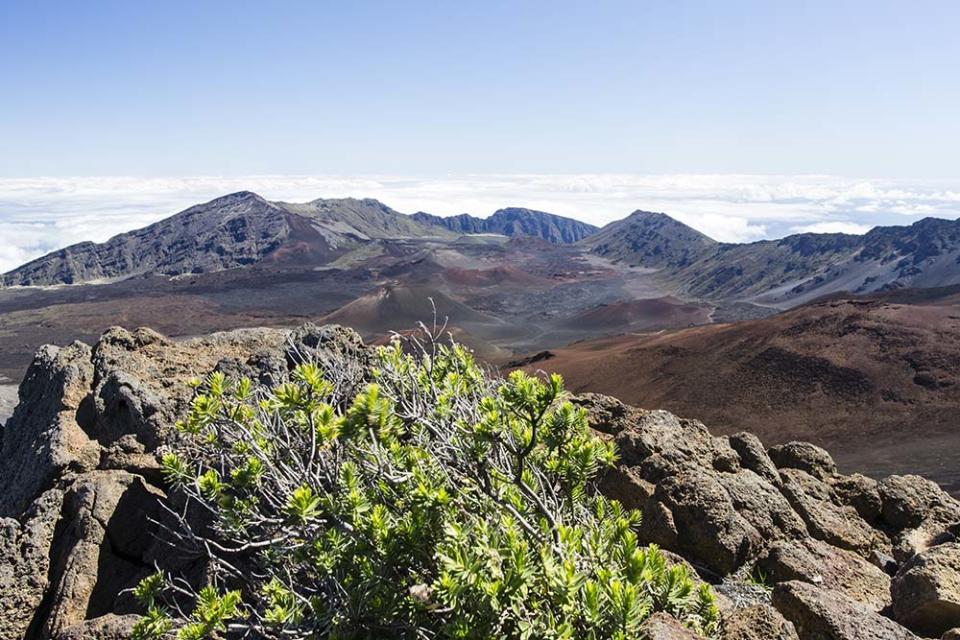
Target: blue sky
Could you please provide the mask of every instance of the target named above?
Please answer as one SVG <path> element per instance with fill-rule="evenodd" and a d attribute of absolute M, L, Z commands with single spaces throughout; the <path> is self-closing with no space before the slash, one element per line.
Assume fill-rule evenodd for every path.
<path fill-rule="evenodd" d="M 960 217 L 960 1 L 654 2 L 556 1 L 406 2 L 28 1 L 0 0 L 0 271 L 75 241 L 104 239 L 230 191 L 250 188 L 269 198 L 302 201 L 320 197 L 377 197 L 401 211 L 487 215 L 502 206 L 530 206 L 604 225 L 637 209 L 664 211 L 722 241 L 748 241 L 806 231 L 862 232 L 878 224 L 908 224 L 924 216 Z"/>
<path fill-rule="evenodd" d="M 0 176 L 150 175 L 541 173 L 807 173 L 899 178 L 960 178 L 957 148 L 960 141 L 960 2 L 523 2 L 127 2 L 4 2 L 0 6 Z"/>

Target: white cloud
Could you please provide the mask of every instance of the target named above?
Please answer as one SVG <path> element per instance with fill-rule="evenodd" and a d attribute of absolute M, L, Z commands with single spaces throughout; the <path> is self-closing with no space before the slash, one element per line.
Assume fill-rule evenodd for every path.
<path fill-rule="evenodd" d="M 470 175 L 427 177 L 385 176 L 276 176 L 156 178 L 117 177 L 0 179 L 0 273 L 58 247 L 84 240 L 102 241 L 115 234 L 146 225 L 192 205 L 233 191 L 252 190 L 271 200 L 304 201 L 322 197 L 374 197 L 405 213 L 421 210 L 444 215 L 466 212 L 484 216 L 503 206 L 524 206 L 566 215 L 600 225 L 619 219 L 637 209 L 664 211 L 719 240 L 740 242 L 785 235 L 800 230 L 841 230 L 861 232 L 877 224 L 904 224 L 923 216 L 960 217 L 960 185 L 911 181 L 850 179 L 836 176 L 683 175 L 584 174 L 580 175 Z"/>
<path fill-rule="evenodd" d="M 845 221 L 830 221 L 801 226 L 792 227 L 792 231 L 796 233 L 833 233 L 856 234 L 864 234 L 869 231 L 872 227 L 871 225 L 861 224 Z"/>

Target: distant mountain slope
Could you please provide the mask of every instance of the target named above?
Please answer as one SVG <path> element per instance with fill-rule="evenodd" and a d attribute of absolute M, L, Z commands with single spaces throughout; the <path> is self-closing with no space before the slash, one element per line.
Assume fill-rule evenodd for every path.
<path fill-rule="evenodd" d="M 727 434 L 745 429 L 772 443 L 806 438 L 835 448 L 868 450 L 872 443 L 904 443 L 948 435 L 960 447 L 960 432 L 956 431 L 960 403 L 960 287 L 935 290 L 909 290 L 858 297 L 846 296 L 805 305 L 764 319 L 638 335 L 632 334 L 583 342 L 551 350 L 553 357 L 530 367 L 561 373 L 572 390 L 605 392 L 642 407 L 660 407 L 714 424 Z M 960 490 L 960 474 L 952 468 L 954 489 Z"/>
<path fill-rule="evenodd" d="M 719 243 L 664 214 L 638 211 L 625 219 L 611 223 L 579 244 L 589 251 L 619 262 L 656 269 L 665 289 L 691 298 L 720 301 L 742 301 L 786 309 L 837 292 L 865 293 L 908 287 L 934 287 L 960 284 L 960 221 L 927 218 L 908 226 L 877 227 L 864 235 L 840 234 L 797 234 L 780 239 L 741 244 Z"/>
<path fill-rule="evenodd" d="M 654 268 L 681 268 L 694 263 L 714 249 L 718 243 L 705 235 L 663 213 L 636 211 L 627 218 L 608 224 L 599 231 L 581 242 L 584 247 L 601 256 L 639 266 Z"/>
<path fill-rule="evenodd" d="M 238 192 L 197 205 L 150 226 L 113 237 L 102 244 L 82 243 L 53 252 L 0 276 L 1 286 L 39 286 L 112 280 L 144 275 L 178 276 L 260 265 L 277 268 L 370 267 L 370 273 L 389 277 L 391 260 L 412 250 L 439 258 L 459 238 L 481 241 L 497 240 L 475 234 L 496 234 L 513 238 L 512 243 L 533 243 L 525 250 L 543 263 L 541 271 L 549 276 L 554 249 L 568 253 L 561 261 L 592 253 L 620 264 L 616 267 L 649 279 L 644 297 L 674 296 L 713 303 L 738 303 L 783 310 L 837 292 L 865 293 L 911 287 L 933 287 L 960 284 L 960 222 L 928 218 L 908 226 L 876 228 L 864 235 L 807 233 L 746 244 L 720 243 L 663 213 L 638 211 L 599 230 L 579 221 L 529 209 L 506 208 L 484 219 L 463 215 L 444 218 L 423 213 L 404 215 L 373 199 L 320 199 L 305 203 L 270 202 L 251 192 Z M 472 268 L 510 266 L 480 263 L 457 265 Z M 628 265 L 651 270 L 629 270 Z"/>
<path fill-rule="evenodd" d="M 215 271 L 251 265 L 269 259 L 277 261 L 294 260 L 322 264 L 335 258 L 356 244 L 376 239 L 414 238 L 450 234 L 418 222 L 374 200 L 364 199 L 317 200 L 303 204 L 270 202 L 251 192 L 238 192 L 198 205 L 144 228 L 119 235 L 101 244 L 87 242 L 71 246 L 34 260 L 4 275 L 2 281 L 6 286 L 68 284 L 127 277 L 149 273 L 172 275 Z"/>
<path fill-rule="evenodd" d="M 699 298 L 748 300 L 783 307 L 793 306 L 836 292 L 866 293 L 908 287 L 937 287 L 960 283 L 960 222 L 928 218 L 907 226 L 878 227 L 863 235 L 831 234 L 799 234 L 778 240 L 739 245 L 722 244 L 693 264 L 671 275 L 670 279 L 686 294 Z"/>
<path fill-rule="evenodd" d="M 595 233 L 599 228 L 580 221 L 540 211 L 523 208 L 505 208 L 497 211 L 488 218 L 480 218 L 467 214 L 445 217 L 419 212 L 411 216 L 417 221 L 442 227 L 458 233 L 494 233 L 511 237 L 520 236 L 538 237 L 556 244 L 574 243 Z"/>

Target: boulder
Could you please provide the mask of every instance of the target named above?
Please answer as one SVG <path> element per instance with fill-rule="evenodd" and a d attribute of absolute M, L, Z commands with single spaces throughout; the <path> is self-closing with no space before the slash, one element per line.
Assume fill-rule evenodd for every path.
<path fill-rule="evenodd" d="M 373 350 L 365 346 L 359 334 L 355 330 L 337 325 L 318 326 L 308 322 L 290 333 L 286 341 L 285 358 L 289 369 L 308 361 L 319 365 L 336 390 L 351 398 L 358 392 L 367 379 L 372 361 Z"/>
<path fill-rule="evenodd" d="M 640 535 L 650 537 L 649 541 L 679 553 L 693 562 L 721 575 L 732 573 L 751 557 L 762 544 L 762 537 L 750 523 L 737 512 L 728 493 L 713 474 L 695 468 L 663 479 L 656 487 L 653 498 L 663 510 L 649 515 Z"/>
<path fill-rule="evenodd" d="M 917 555 L 904 565 L 893 579 L 891 587 L 894 615 L 899 622 L 919 633 L 931 636 L 938 636 L 955 627 L 960 627 L 960 543 L 953 542 L 939 545 L 926 550 Z"/>
<path fill-rule="evenodd" d="M 95 467 L 99 461 L 99 449 L 77 420 L 85 422 L 86 398 L 93 380 L 90 347 L 78 342 L 63 348 L 48 345 L 39 349 L 19 389 L 20 402 L 0 434 L 0 477 L 4 481 L 0 493 L 0 517 L 18 518 L 35 498 L 54 484 L 57 478 L 68 472 L 82 472 Z"/>
<path fill-rule="evenodd" d="M 776 609 L 766 604 L 759 604 L 735 610 L 723 617 L 723 640 L 800 640 L 792 623 L 786 620 Z"/>
<path fill-rule="evenodd" d="M 777 488 L 751 470 L 744 469 L 734 473 L 725 473 L 717 474 L 717 479 L 726 491 L 737 513 L 758 531 L 765 542 L 783 539 L 794 539 L 807 536 L 807 527 Z"/>
<path fill-rule="evenodd" d="M 734 471 L 739 467 L 739 457 L 725 438 L 714 438 L 701 422 L 683 419 L 665 411 L 650 411 L 644 413 L 628 428 L 620 432 L 615 439 L 623 465 L 640 467 L 643 478 L 654 482 L 685 469 L 704 469 Z"/>
<path fill-rule="evenodd" d="M 604 473 L 599 483 L 599 490 L 607 497 L 617 500 L 627 508 L 644 510 L 652 507 L 650 503 L 655 491 L 655 485 L 641 478 L 639 468 L 622 465 L 618 465 L 611 468 Z"/>
<path fill-rule="evenodd" d="M 835 497 L 841 504 L 853 507 L 865 521 L 873 525 L 879 520 L 882 509 L 882 502 L 878 487 L 879 483 L 875 480 L 861 474 L 856 473 L 848 476 L 839 475 L 830 479 L 829 484 Z"/>
<path fill-rule="evenodd" d="M 801 640 L 917 640 L 916 636 L 907 629 L 840 593 L 820 588 L 809 583 L 798 581 L 789 581 L 776 584 L 772 596 L 772 604 L 783 616 L 794 625 Z"/>
<path fill-rule="evenodd" d="M 781 470 L 782 490 L 791 505 L 805 522 L 810 533 L 814 537 L 841 548 L 854 551 L 867 558 L 871 557 L 874 552 L 890 553 L 890 545 L 888 539 L 880 532 L 872 528 L 853 507 L 835 503 L 830 487 L 820 480 L 799 469 L 786 468 Z"/>
<path fill-rule="evenodd" d="M 730 446 L 736 451 L 740 458 L 740 463 L 744 468 L 749 469 L 773 485 L 779 485 L 780 479 L 777 468 L 771 460 L 759 439 L 753 434 L 746 432 L 740 432 L 728 437 Z"/>
<path fill-rule="evenodd" d="M 228 380 L 236 381 L 242 378 L 247 378 L 256 384 L 272 387 L 280 384 L 287 380 L 288 369 L 286 359 L 283 354 L 266 351 L 260 351 L 246 358 L 238 357 L 226 357 L 216 364 L 215 370 L 224 373 Z"/>
<path fill-rule="evenodd" d="M 666 613 L 662 612 L 658 612 L 649 617 L 640 627 L 640 636 L 646 640 L 700 640 L 701 637 L 685 627 L 680 621 Z"/>
<path fill-rule="evenodd" d="M 643 410 L 627 405 L 616 398 L 602 394 L 589 392 L 576 395 L 571 398 L 571 402 L 576 405 L 582 407 L 588 411 L 588 425 L 594 430 L 606 435 L 615 436 L 635 422 L 644 412 Z"/>
<path fill-rule="evenodd" d="M 768 450 L 768 455 L 778 469 L 799 469 L 821 480 L 825 479 L 837 473 L 837 467 L 831 456 L 826 450 L 807 442 L 791 442 L 786 444 L 774 446 Z"/>
<path fill-rule="evenodd" d="M 944 526 L 960 521 L 960 504 L 943 491 L 936 483 L 916 475 L 892 475 L 879 482 L 878 491 L 882 506 L 882 516 L 884 523 L 896 530 L 901 530 L 917 527 L 925 521 L 934 517 L 943 522 Z"/>
<path fill-rule="evenodd" d="M 946 631 L 941 637 L 941 640 L 960 640 L 960 627 Z"/>
<path fill-rule="evenodd" d="M 841 593 L 878 612 L 890 605 L 890 577 L 880 569 L 853 552 L 838 548 L 816 539 L 807 538 L 802 540 L 777 542 L 770 547 L 765 556 L 758 561 L 757 566 L 770 583 L 775 583 L 799 580 Z"/>

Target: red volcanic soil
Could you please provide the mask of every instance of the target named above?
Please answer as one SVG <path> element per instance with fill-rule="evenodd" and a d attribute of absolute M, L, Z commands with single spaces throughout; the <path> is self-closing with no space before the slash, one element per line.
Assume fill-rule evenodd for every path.
<path fill-rule="evenodd" d="M 323 322 L 349 326 L 366 335 L 387 334 L 393 331 L 416 327 L 419 322 L 431 321 L 434 306 L 440 320 L 446 319 L 453 324 L 473 323 L 484 324 L 496 324 L 497 320 L 484 315 L 436 290 L 414 286 L 387 286 L 358 298 L 323 318 Z"/>
<path fill-rule="evenodd" d="M 557 325 L 563 328 L 578 328 L 587 327 L 596 331 L 607 329 L 632 330 L 646 330 L 670 327 L 678 327 L 711 323 L 712 306 L 694 303 L 685 303 L 672 297 L 625 301 L 601 305 L 578 314 Z"/>
<path fill-rule="evenodd" d="M 864 469 L 879 458 L 876 452 L 910 451 L 908 460 L 888 460 L 882 471 L 909 470 L 931 474 L 953 490 L 960 490 L 960 467 L 954 458 L 960 449 L 960 304 L 948 291 L 944 295 L 921 294 L 821 301 L 764 319 L 640 335 L 625 335 L 583 342 L 552 350 L 554 357 L 525 367 L 560 372 L 572 391 L 594 391 L 610 394 L 642 407 L 667 409 L 681 415 L 700 419 L 718 433 L 752 430 L 768 444 L 800 439 L 820 443 Z M 917 300 L 916 304 L 894 303 L 890 299 Z"/>

